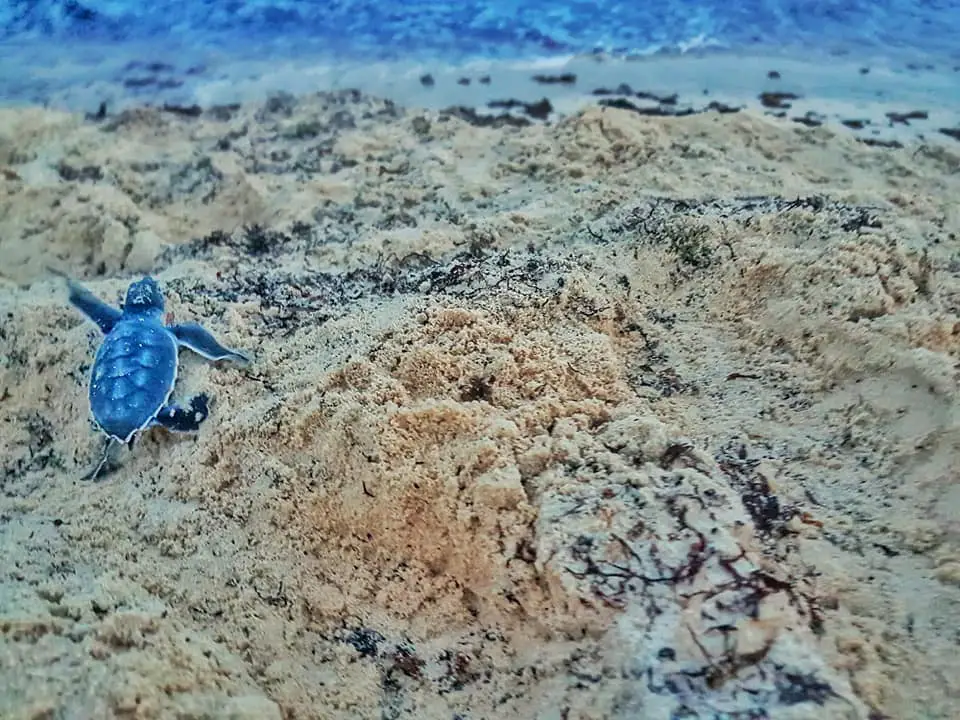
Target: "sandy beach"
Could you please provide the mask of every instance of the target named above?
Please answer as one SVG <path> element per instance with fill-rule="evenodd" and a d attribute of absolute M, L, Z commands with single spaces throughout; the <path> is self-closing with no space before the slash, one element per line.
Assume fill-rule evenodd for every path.
<path fill-rule="evenodd" d="M 125 78 L 188 78 L 182 68 L 134 66 L 99 84 L 0 109 L 0 488 L 0 717 L 20 720 L 102 718 L 597 720 L 604 718 L 945 719 L 960 716 L 960 436 L 957 373 L 960 344 L 960 74 L 949 68 L 880 68 L 842 58 L 834 67 L 728 59 L 660 59 L 655 82 L 649 65 L 581 57 L 548 67 L 374 68 L 311 79 L 294 67 L 232 83 L 212 76 L 174 86 L 149 108 L 122 93 Z M 209 393 L 212 413 L 194 437 L 150 428 L 93 483 L 81 479 L 98 459 L 103 440 L 90 422 L 86 383 L 101 334 L 68 303 L 65 284 L 48 267 L 71 274 L 104 299 L 118 304 L 128 284 L 149 272 L 161 283 L 173 321 L 200 321 L 226 343 L 256 358 L 246 369 L 182 352 L 176 396 Z"/>

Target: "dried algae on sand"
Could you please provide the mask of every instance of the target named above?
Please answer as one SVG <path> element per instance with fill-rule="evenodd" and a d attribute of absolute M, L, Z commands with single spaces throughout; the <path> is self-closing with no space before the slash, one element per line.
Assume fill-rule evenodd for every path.
<path fill-rule="evenodd" d="M 2 110 L 0 164 L 2 498 L 0 502 L 0 717 L 393 718 L 949 718 L 960 712 L 960 559 L 957 408 L 960 153 L 944 144 L 870 148 L 839 130 L 802 127 L 748 112 L 659 118 L 595 107 L 541 127 L 478 126 L 453 113 L 413 111 L 351 91 L 211 109 L 194 117 L 145 108 L 94 121 L 42 110 Z M 137 273 L 154 272 L 177 320 L 201 320 L 226 343 L 256 353 L 252 370 L 184 360 L 178 392 L 210 391 L 212 414 L 195 439 L 151 431 L 96 485 L 77 480 L 98 447 L 87 418 L 85 382 L 97 334 L 77 317 L 43 267 L 55 261 L 104 297 L 115 299 Z"/>

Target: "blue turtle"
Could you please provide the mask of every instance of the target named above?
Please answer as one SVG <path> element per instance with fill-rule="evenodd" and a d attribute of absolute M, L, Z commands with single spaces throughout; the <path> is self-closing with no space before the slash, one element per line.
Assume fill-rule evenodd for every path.
<path fill-rule="evenodd" d="M 164 297 L 156 281 L 150 275 L 130 284 L 121 310 L 104 302 L 71 278 L 64 276 L 69 286 L 69 301 L 100 328 L 105 337 L 96 354 L 90 373 L 89 402 L 94 422 L 108 438 L 102 459 L 89 478 L 94 479 L 103 467 L 114 442 L 124 443 L 131 447 L 138 432 L 157 424 L 176 432 L 196 432 L 208 415 L 208 396 L 202 393 L 191 398 L 186 409 L 171 401 L 178 370 L 178 349 L 183 346 L 211 361 L 226 360 L 251 362 L 247 355 L 224 347 L 198 323 L 164 324 Z"/>

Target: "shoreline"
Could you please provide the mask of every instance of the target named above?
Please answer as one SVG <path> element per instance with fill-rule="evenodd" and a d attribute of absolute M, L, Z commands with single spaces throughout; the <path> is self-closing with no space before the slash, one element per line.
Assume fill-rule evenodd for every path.
<path fill-rule="evenodd" d="M 456 64 L 426 61 L 338 62 L 314 56 L 296 59 L 272 57 L 244 61 L 216 54 L 179 58 L 179 63 L 146 47 L 136 57 L 119 51 L 106 58 L 87 46 L 87 66 L 53 54 L 43 62 L 34 55 L 32 68 L 18 68 L 14 61 L 0 75 L 0 107 L 35 105 L 75 112 L 114 114 L 133 107 L 155 105 L 194 109 L 261 101 L 279 92 L 299 95 L 348 89 L 388 99 L 402 106 L 436 110 L 462 109 L 488 120 L 550 122 L 593 105 L 613 105 L 648 115 L 685 115 L 709 110 L 730 111 L 749 109 L 812 127 L 823 125 L 845 128 L 869 144 L 898 145 L 914 140 L 960 142 L 960 65 L 947 58 L 908 61 L 841 53 L 816 59 L 803 59 L 786 50 L 782 53 L 705 49 L 628 58 L 588 55 L 522 60 L 474 60 Z"/>

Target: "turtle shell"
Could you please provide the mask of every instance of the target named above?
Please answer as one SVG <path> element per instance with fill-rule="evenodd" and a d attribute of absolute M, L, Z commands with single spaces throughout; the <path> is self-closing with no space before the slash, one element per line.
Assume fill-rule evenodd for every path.
<path fill-rule="evenodd" d="M 95 421 L 106 434 L 123 442 L 128 442 L 136 432 L 148 426 L 169 399 L 176 381 L 178 353 L 178 346 L 175 337 L 159 323 L 140 319 L 132 319 L 117 323 L 99 348 L 92 367 L 89 394 L 90 407 Z"/>

